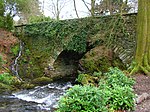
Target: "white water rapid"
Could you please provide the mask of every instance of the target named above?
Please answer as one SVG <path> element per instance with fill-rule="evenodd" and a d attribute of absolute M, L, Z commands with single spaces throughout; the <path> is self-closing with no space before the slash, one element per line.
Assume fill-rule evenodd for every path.
<path fill-rule="evenodd" d="M 54 82 L 56 83 L 47 84 L 49 85 L 38 87 L 33 88 L 35 89 L 28 90 L 24 90 L 13 94 L 15 97 L 16 98 L 29 102 L 32 102 L 37 103 L 37 107 L 38 107 L 42 110 L 48 110 L 49 112 L 53 112 L 53 110 L 57 107 L 57 103 L 61 95 L 62 96 L 68 88 L 72 87 L 72 84 L 69 82 L 64 83 L 60 82 L 62 83 Z"/>

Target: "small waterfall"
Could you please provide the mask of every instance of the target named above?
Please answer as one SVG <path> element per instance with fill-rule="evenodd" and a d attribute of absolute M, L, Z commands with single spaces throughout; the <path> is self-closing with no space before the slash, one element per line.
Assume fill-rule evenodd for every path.
<path fill-rule="evenodd" d="M 18 55 L 15 60 L 13 66 L 12 64 L 11 69 L 15 76 L 21 81 L 23 80 L 19 77 L 18 70 L 18 62 L 17 64 L 19 57 L 20 59 L 20 57 L 22 53 L 23 44 L 24 43 L 20 42 L 20 47 Z"/>

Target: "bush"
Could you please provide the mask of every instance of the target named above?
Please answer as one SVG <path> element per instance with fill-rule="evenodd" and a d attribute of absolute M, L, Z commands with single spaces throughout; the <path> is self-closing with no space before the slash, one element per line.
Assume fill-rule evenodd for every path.
<path fill-rule="evenodd" d="M 13 77 L 8 73 L 2 73 L 4 74 L 0 74 L 0 82 L 5 83 L 3 84 L 8 84 L 9 85 L 13 83 Z"/>
<path fill-rule="evenodd" d="M 108 73 L 105 74 L 105 78 L 101 79 L 99 83 L 99 87 L 96 87 L 87 85 L 83 86 L 78 86 L 80 85 L 75 86 L 69 90 L 67 92 L 64 96 L 60 99 L 57 112 L 104 112 L 118 110 L 133 110 L 135 105 L 134 102 L 135 95 L 132 88 L 134 82 L 132 79 L 127 77 L 122 71 L 117 68 L 110 68 Z M 78 76 L 78 80 L 84 79 L 85 78 L 83 74 L 81 74 L 79 78 Z M 96 73 L 93 75 L 100 76 L 101 76 L 101 73 Z"/>
<path fill-rule="evenodd" d="M 57 111 L 55 112 L 106 112 L 109 110 L 106 107 L 106 103 L 108 99 L 108 97 L 106 97 L 104 92 L 98 88 L 96 87 L 88 86 L 90 85 L 82 86 L 77 85 L 67 91 L 67 93 L 62 97 L 61 98 L 59 102 L 59 107 Z"/>
<path fill-rule="evenodd" d="M 135 82 L 132 78 L 128 78 L 123 72 L 116 67 L 114 68 L 109 68 L 109 71 L 105 74 L 106 78 L 106 81 L 109 86 L 113 87 L 117 85 L 122 86 L 122 87 L 127 86 L 132 87 Z"/>
<path fill-rule="evenodd" d="M 127 77 L 122 71 L 115 67 L 116 68 L 111 68 L 108 70 L 110 71 L 105 74 L 106 75 L 106 79 L 104 79 L 100 80 L 99 84 L 99 88 L 105 92 L 106 95 L 108 90 L 111 94 L 109 97 L 109 99 L 107 103 L 107 105 L 108 105 L 110 109 L 115 110 L 133 110 L 135 105 L 134 102 L 135 95 L 133 89 L 132 90 L 133 84 L 136 82 L 132 79 Z"/>
<path fill-rule="evenodd" d="M 117 85 L 112 89 L 110 89 L 111 94 L 109 99 L 107 103 L 107 104 L 109 107 L 110 108 L 113 110 L 133 110 L 134 108 L 135 103 L 134 102 L 135 95 L 133 89 L 127 86 L 123 87 L 122 87 L 118 85 Z"/>

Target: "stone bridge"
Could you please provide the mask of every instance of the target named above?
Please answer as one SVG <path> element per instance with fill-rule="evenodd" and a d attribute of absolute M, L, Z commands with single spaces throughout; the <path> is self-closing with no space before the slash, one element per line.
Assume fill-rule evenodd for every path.
<path fill-rule="evenodd" d="M 24 42 L 24 51 L 22 63 L 28 63 L 28 67 L 33 67 L 33 65 L 36 66 L 35 69 L 40 68 L 44 69 L 49 66 L 52 67 L 60 54 L 65 50 L 66 51 L 72 51 L 76 52 L 80 54 L 85 53 L 96 46 L 103 45 L 112 48 L 114 52 L 118 55 L 123 62 L 127 64 L 130 63 L 133 56 L 135 50 L 136 34 L 136 15 L 135 13 L 133 14 L 119 15 L 90 18 L 75 19 L 71 20 L 54 21 L 46 22 L 31 24 L 15 26 L 15 30 L 16 36 L 17 34 L 20 39 L 20 40 Z M 29 62 L 26 61 L 28 60 Z"/>

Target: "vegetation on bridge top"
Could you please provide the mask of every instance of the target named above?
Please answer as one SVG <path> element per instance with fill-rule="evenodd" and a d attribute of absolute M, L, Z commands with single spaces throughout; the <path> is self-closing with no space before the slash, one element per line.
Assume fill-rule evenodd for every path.
<path fill-rule="evenodd" d="M 110 47 L 114 46 L 114 50 L 116 47 L 116 42 L 118 43 L 117 48 L 121 47 L 119 48 L 131 49 L 131 53 L 127 54 L 131 57 L 135 45 L 135 32 L 136 14 L 127 14 L 129 15 L 124 15 L 106 16 L 96 17 L 94 18 L 90 17 L 79 19 L 63 20 L 59 21 L 53 20 L 48 22 L 44 22 L 29 24 L 24 25 L 16 26 L 16 30 L 23 26 L 23 32 L 26 39 L 22 39 L 25 40 L 31 38 L 34 40 L 39 40 L 43 41 L 42 45 L 42 49 L 41 51 L 46 48 L 49 52 L 52 51 L 51 54 L 55 55 L 54 53 L 54 49 L 56 49 L 56 51 L 61 48 L 65 50 L 71 50 L 79 52 L 84 52 L 86 51 L 88 46 L 92 46 L 96 44 L 100 44 L 103 43 Z M 129 43 L 127 47 L 126 42 Z M 35 44 L 36 48 L 38 46 Z M 46 47 L 44 48 L 43 47 L 46 45 Z"/>

